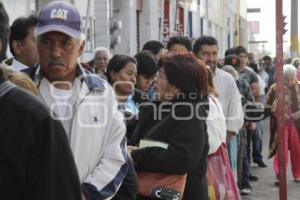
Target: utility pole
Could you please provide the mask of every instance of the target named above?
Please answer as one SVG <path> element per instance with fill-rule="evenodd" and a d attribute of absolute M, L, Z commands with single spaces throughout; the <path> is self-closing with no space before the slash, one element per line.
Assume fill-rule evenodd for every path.
<path fill-rule="evenodd" d="M 277 73 L 276 80 L 276 98 L 278 101 L 276 108 L 277 128 L 277 133 L 278 137 L 277 144 L 277 151 L 279 158 L 279 194 L 280 200 L 287 200 L 287 189 L 286 176 L 285 157 L 285 153 L 284 151 L 285 147 L 284 124 L 285 121 L 284 116 L 284 107 L 283 80 L 283 31 L 284 27 L 283 22 L 284 21 L 282 11 L 283 13 L 283 9 L 282 0 L 276 0 L 276 32 L 275 30 L 276 36 L 276 75 Z"/>
<path fill-rule="evenodd" d="M 88 0 L 87 5 L 85 20 L 84 31 L 86 37 L 87 37 L 89 25 L 90 20 L 91 6 L 91 0 Z"/>
<path fill-rule="evenodd" d="M 291 0 L 291 37 L 290 35 L 291 47 L 290 51 L 291 53 L 291 57 L 294 58 L 299 56 L 298 39 L 298 0 Z"/>

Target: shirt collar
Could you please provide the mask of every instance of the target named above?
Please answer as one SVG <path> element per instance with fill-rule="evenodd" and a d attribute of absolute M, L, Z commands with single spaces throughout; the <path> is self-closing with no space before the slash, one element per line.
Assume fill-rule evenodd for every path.
<path fill-rule="evenodd" d="M 87 85 L 90 91 L 97 90 L 104 90 L 105 88 L 104 84 L 104 80 L 102 79 L 97 75 L 92 73 L 87 70 L 85 70 L 78 62 L 76 69 L 76 77 L 82 82 L 84 81 Z M 40 65 L 38 65 L 34 77 L 35 82 L 36 80 L 37 85 L 39 85 L 43 77 L 43 76 Z"/>
<path fill-rule="evenodd" d="M 29 67 L 28 66 L 20 62 L 14 58 L 13 57 L 12 65 L 11 65 L 14 70 L 16 71 L 20 71 L 25 69 Z"/>

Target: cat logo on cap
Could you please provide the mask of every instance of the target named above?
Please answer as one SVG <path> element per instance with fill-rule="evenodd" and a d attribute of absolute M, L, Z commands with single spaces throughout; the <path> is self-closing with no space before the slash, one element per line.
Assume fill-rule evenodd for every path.
<path fill-rule="evenodd" d="M 67 19 L 67 15 L 68 11 L 63 9 L 52 9 L 51 11 L 50 18 L 55 19 L 65 20 Z"/>

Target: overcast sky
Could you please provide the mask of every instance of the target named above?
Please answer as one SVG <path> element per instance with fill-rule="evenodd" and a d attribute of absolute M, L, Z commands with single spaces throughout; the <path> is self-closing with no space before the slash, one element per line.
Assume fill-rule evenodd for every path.
<path fill-rule="evenodd" d="M 247 3 L 248 8 L 261 8 L 261 12 L 259 13 L 248 14 L 247 19 L 248 17 L 248 21 L 259 21 L 260 23 L 260 34 L 255 35 L 255 39 L 258 40 L 267 40 L 268 42 L 269 43 L 265 44 L 265 49 L 272 52 L 274 55 L 275 53 L 275 35 L 276 37 L 275 28 L 275 4 L 276 0 L 248 0 Z M 290 0 L 283 0 L 283 4 L 284 9 L 283 14 L 288 16 L 286 21 L 290 21 Z M 290 33 L 289 31 L 284 35 L 284 40 L 288 41 L 288 43 L 284 43 L 284 50 L 289 47 Z M 289 24 L 290 26 L 290 23 L 286 26 L 290 29 Z"/>

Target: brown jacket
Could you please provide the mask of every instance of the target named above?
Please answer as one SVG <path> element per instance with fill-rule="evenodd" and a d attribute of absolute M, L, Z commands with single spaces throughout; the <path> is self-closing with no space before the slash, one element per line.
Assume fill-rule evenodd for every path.
<path fill-rule="evenodd" d="M 277 139 L 277 120 L 275 116 L 276 115 L 271 114 L 270 123 L 270 132 L 269 151 L 269 158 L 273 157 L 276 153 Z M 291 95 L 291 91 L 288 87 L 284 86 L 283 88 L 284 102 L 284 113 L 286 117 L 288 113 L 288 109 L 292 104 Z M 276 83 L 270 87 L 270 88 L 267 94 L 266 103 L 270 107 L 277 98 L 276 95 Z M 298 107 L 300 110 L 300 83 L 298 83 L 296 88 Z M 300 117 L 299 119 L 295 121 L 295 125 L 298 132 L 300 138 Z"/>

